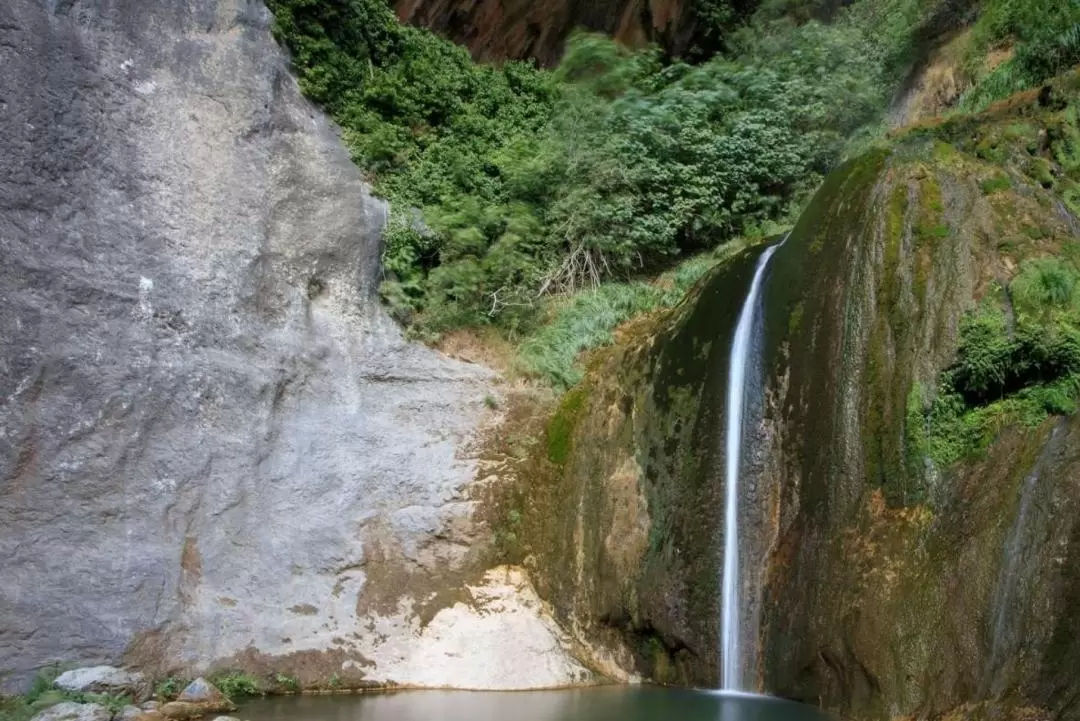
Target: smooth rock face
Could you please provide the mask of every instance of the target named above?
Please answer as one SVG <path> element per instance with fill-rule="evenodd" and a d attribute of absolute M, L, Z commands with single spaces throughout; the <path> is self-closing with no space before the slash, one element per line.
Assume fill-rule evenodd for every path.
<path fill-rule="evenodd" d="M 0 9 L 0 372 L 0 690 L 23 689 L 37 668 L 54 661 L 121 662 L 156 673 L 200 671 L 211 664 L 278 668 L 306 683 L 333 677 L 361 685 L 372 679 L 412 683 L 405 666 L 384 674 L 357 650 L 399 640 L 374 634 L 371 618 L 413 618 L 422 599 L 429 615 L 484 570 L 475 559 L 490 535 L 471 520 L 475 503 L 468 489 L 476 467 L 465 445 L 486 416 L 491 374 L 405 342 L 373 297 L 385 206 L 371 198 L 331 127 L 301 98 L 269 30 L 270 13 L 256 0 L 5 0 Z M 494 677 L 480 651 L 462 647 L 453 678 L 474 687 Z M 498 677 L 502 686 L 548 685 L 547 664 L 535 664 Z"/>
<path fill-rule="evenodd" d="M 107 693 L 131 693 L 137 695 L 148 685 L 142 673 L 127 671 L 110 666 L 98 666 L 70 670 L 63 673 L 55 679 L 54 684 L 59 688 L 74 692 Z"/>
<path fill-rule="evenodd" d="M 103 706 L 94 703 L 86 704 L 71 702 L 63 702 L 47 709 L 33 717 L 32 721 L 110 721 L 112 714 Z"/>

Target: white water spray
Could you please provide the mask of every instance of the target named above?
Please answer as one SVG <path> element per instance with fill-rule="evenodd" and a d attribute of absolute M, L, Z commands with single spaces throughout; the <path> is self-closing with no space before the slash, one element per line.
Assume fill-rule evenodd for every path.
<path fill-rule="evenodd" d="M 739 691 L 742 686 L 742 665 L 739 620 L 741 615 L 739 561 L 739 484 L 741 453 L 743 434 L 743 416 L 747 390 L 747 365 L 751 363 L 758 302 L 765 272 L 772 256 L 782 243 L 766 248 L 759 258 L 750 288 L 738 319 L 730 355 L 726 410 L 726 457 L 725 480 L 726 487 L 723 573 L 722 581 L 721 688 L 726 691 Z"/>

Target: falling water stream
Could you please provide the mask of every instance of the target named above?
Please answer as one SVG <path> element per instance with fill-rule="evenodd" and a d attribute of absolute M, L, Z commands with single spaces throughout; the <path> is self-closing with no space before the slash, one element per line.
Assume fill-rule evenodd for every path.
<path fill-rule="evenodd" d="M 742 690 L 742 652 L 740 646 L 740 626 L 741 608 L 740 593 L 739 526 L 740 466 L 744 432 L 744 410 L 747 398 L 749 365 L 757 360 L 753 355 L 759 344 L 755 342 L 760 332 L 759 311 L 761 292 L 765 272 L 772 256 L 783 242 L 766 249 L 759 258 L 750 288 L 741 310 L 735 332 L 730 356 L 726 411 L 725 484 L 725 510 L 721 624 L 721 689 L 728 691 Z"/>

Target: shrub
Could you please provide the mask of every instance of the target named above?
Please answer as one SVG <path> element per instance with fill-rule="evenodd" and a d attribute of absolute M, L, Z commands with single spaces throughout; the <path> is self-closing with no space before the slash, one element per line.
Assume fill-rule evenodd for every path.
<path fill-rule="evenodd" d="M 275 675 L 274 680 L 277 687 L 280 692 L 289 693 L 296 693 L 300 691 L 300 684 L 297 678 L 279 673 Z"/>
<path fill-rule="evenodd" d="M 463 325 L 497 324 L 509 334 L 520 334 L 536 323 L 544 296 L 575 291 L 668 268 L 682 254 L 708 249 L 792 212 L 843 154 L 847 136 L 881 116 L 896 77 L 900 43 L 917 18 L 917 0 L 860 1 L 836 13 L 835 24 L 793 23 L 766 13 L 728 40 L 730 54 L 693 65 L 665 58 L 656 47 L 633 51 L 601 36 L 572 37 L 561 65 L 552 72 L 514 61 L 497 68 L 472 63 L 466 51 L 428 32 L 399 25 L 384 0 L 270 0 L 277 36 L 290 47 L 302 88 L 340 123 L 355 158 L 394 205 L 385 243 L 382 295 L 395 317 L 426 338 Z M 693 9 L 716 40 L 748 5 L 721 0 L 698 0 Z M 832 16 L 814 9 L 807 17 Z"/>

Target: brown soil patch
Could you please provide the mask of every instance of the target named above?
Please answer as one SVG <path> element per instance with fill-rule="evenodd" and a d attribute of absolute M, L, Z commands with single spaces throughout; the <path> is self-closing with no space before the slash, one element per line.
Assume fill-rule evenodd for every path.
<path fill-rule="evenodd" d="M 300 651 L 289 654 L 274 656 L 250 648 L 217 665 L 210 672 L 210 676 L 227 671 L 241 671 L 260 678 L 267 689 L 277 689 L 280 685 L 277 678 L 279 674 L 295 679 L 301 689 L 312 691 L 353 691 L 387 688 L 386 684 L 366 680 L 366 669 L 375 665 L 356 651 L 340 648 L 323 651 Z"/>
<path fill-rule="evenodd" d="M 435 348 L 449 357 L 466 362 L 485 366 L 497 371 L 504 376 L 510 376 L 515 369 L 517 353 L 515 346 L 499 334 L 496 330 L 488 328 L 464 328 L 447 333 L 435 344 Z"/>

